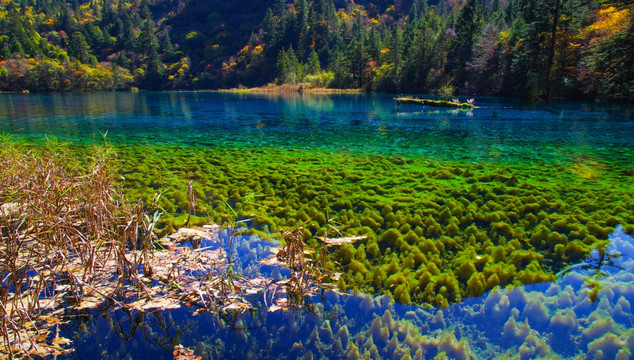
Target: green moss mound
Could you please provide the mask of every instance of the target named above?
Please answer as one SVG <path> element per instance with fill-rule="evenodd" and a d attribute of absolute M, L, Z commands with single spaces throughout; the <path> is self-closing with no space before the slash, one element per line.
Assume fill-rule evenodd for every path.
<path fill-rule="evenodd" d="M 247 223 L 254 231 L 267 233 L 301 225 L 309 230 L 308 243 L 316 246 L 315 236 L 338 236 L 336 229 L 346 235 L 367 235 L 366 241 L 330 250 L 330 266 L 345 273 L 338 284 L 344 288 L 389 295 L 404 303 L 415 302 L 443 306 L 470 296 L 478 296 L 496 287 L 552 280 L 559 270 L 584 258 L 589 251 L 602 243 L 619 223 L 631 232 L 634 227 L 634 203 L 630 186 L 633 178 L 620 172 L 603 172 L 601 179 L 589 179 L 561 166 L 527 163 L 495 163 L 477 164 L 422 158 L 400 158 L 307 150 L 284 150 L 273 148 L 242 148 L 234 149 L 184 148 L 161 146 L 120 146 L 118 150 L 123 189 L 134 199 L 142 199 L 150 210 L 165 212 L 160 224 L 163 228 L 181 226 L 190 212 L 188 185 L 191 180 L 196 203 L 191 222 L 213 221 L 219 223 L 249 219 Z"/>

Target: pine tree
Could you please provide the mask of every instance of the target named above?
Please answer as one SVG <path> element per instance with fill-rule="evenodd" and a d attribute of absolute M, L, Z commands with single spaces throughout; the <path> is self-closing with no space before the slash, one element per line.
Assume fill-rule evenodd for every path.
<path fill-rule="evenodd" d="M 68 54 L 73 58 L 80 61 L 82 63 L 89 63 L 91 59 L 91 50 L 84 36 L 81 32 L 77 31 L 72 35 L 68 50 Z"/>
<path fill-rule="evenodd" d="M 308 74 L 316 74 L 320 72 L 321 71 L 321 67 L 318 54 L 313 50 L 310 54 L 308 58 L 308 61 L 306 65 L 306 71 L 304 71 Z"/>
<path fill-rule="evenodd" d="M 112 90 L 115 91 L 123 89 L 123 82 L 121 74 L 121 70 L 119 69 L 118 65 L 114 64 L 112 64 L 113 79 Z"/>
<path fill-rule="evenodd" d="M 125 49 L 131 50 L 134 48 L 135 42 L 134 34 L 133 29 L 133 25 L 130 18 L 127 15 L 122 22 L 121 30 L 119 36 L 121 46 Z"/>
<path fill-rule="evenodd" d="M 393 72 L 392 81 L 394 85 L 394 90 L 398 92 L 401 89 L 400 84 L 400 78 L 403 67 L 402 59 L 403 47 L 403 32 L 397 25 L 392 31 L 388 40 L 388 46 L 389 50 L 388 54 L 387 61 L 394 66 Z"/>
<path fill-rule="evenodd" d="M 426 0 L 414 0 L 411 7 L 410 11 L 409 16 L 411 22 L 418 22 L 424 15 L 427 11 L 428 7 L 428 1 Z"/>
<path fill-rule="evenodd" d="M 356 40 L 351 42 L 346 52 L 346 56 L 348 60 L 348 64 L 349 66 L 348 70 L 352 75 L 353 81 L 355 82 L 355 86 L 362 88 L 366 85 L 367 81 L 365 74 L 365 70 L 367 66 L 369 59 L 364 42 L 360 40 Z"/>
<path fill-rule="evenodd" d="M 33 57 L 40 54 L 39 44 L 35 43 L 33 38 L 30 34 L 35 32 L 34 30 L 29 28 L 29 23 L 21 21 L 20 15 L 16 12 L 12 12 L 13 14 L 9 16 L 8 29 L 8 33 L 12 47 L 12 52 L 18 53 L 26 56 Z"/>
<path fill-rule="evenodd" d="M 288 71 L 288 58 L 285 50 L 283 48 L 278 55 L 276 65 L 277 80 L 277 84 L 283 84 L 287 81 L 286 80 L 285 78 Z"/>
<path fill-rule="evenodd" d="M 103 43 L 102 41 L 103 46 L 109 49 L 111 49 L 115 44 L 115 42 L 113 40 L 107 27 L 104 27 L 102 31 L 102 35 Z"/>
<path fill-rule="evenodd" d="M 277 60 L 277 84 L 295 84 L 301 81 L 302 75 L 302 71 L 300 62 L 299 62 L 295 52 L 291 46 L 288 50 L 281 50 Z"/>
<path fill-rule="evenodd" d="M 150 47 L 150 53 L 147 59 L 147 68 L 145 72 L 144 84 L 146 88 L 153 89 L 159 89 L 163 86 L 164 82 L 165 72 L 165 67 L 158 55 L 157 49 L 154 47 Z"/>
<path fill-rule="evenodd" d="M 165 60 L 169 60 L 173 56 L 174 50 L 174 48 L 168 31 L 165 31 L 164 36 L 160 39 L 159 46 L 160 53 L 164 56 Z"/>
<path fill-rule="evenodd" d="M 461 11 L 456 23 L 455 30 L 455 34 L 449 46 L 448 53 L 448 60 L 446 70 L 447 73 L 455 78 L 455 83 L 461 88 L 467 80 L 466 64 L 471 61 L 473 44 L 476 38 L 479 34 L 481 21 L 481 7 L 477 0 L 468 0 Z"/>
<path fill-rule="evenodd" d="M 155 35 L 155 31 L 156 31 L 154 23 L 152 20 L 146 20 L 143 25 L 143 27 L 136 40 L 136 47 L 137 51 L 145 55 L 150 55 L 150 53 L 158 48 L 158 42 Z"/>
<path fill-rule="evenodd" d="M 10 49 L 10 47 L 8 43 L 5 43 L 1 45 L 0 52 L 0 59 L 5 60 L 10 59 L 12 56 Z"/>
<path fill-rule="evenodd" d="M 301 65 L 299 61 L 295 51 L 294 52 L 292 45 L 286 52 L 288 68 L 287 67 L 286 82 L 291 84 L 295 84 L 301 81 Z"/>
<path fill-rule="evenodd" d="M 299 59 L 303 59 L 305 54 L 306 49 L 308 46 L 309 39 L 308 34 L 308 5 L 306 0 L 298 0 L 297 11 L 297 27 L 294 33 L 298 36 L 297 45 L 297 55 Z"/>
<path fill-rule="evenodd" d="M 268 9 L 262 23 L 262 29 L 265 42 L 269 44 L 276 42 L 277 38 L 277 19 L 273 13 L 272 9 L 268 7 Z"/>

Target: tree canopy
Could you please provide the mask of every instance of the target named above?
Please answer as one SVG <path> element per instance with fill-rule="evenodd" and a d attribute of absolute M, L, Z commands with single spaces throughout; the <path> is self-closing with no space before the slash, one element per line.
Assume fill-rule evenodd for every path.
<path fill-rule="evenodd" d="M 443 0 L 361 1 L 307 0 L 270 0 L 254 2 L 225 2 L 218 0 L 74 0 L 0 1 L 0 90 L 51 91 L 125 89 L 135 86 L 146 89 L 209 89 L 277 83 L 311 83 L 316 86 L 360 88 L 375 91 L 429 93 L 454 89 L 454 95 L 510 95 L 531 99 L 561 98 L 612 101 L 630 101 L 634 98 L 632 0 Z"/>

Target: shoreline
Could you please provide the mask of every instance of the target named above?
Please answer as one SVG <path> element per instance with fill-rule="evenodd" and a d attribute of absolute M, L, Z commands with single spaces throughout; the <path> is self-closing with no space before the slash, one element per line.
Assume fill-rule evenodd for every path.
<path fill-rule="evenodd" d="M 260 94 L 301 94 L 305 93 L 314 94 L 344 94 L 365 93 L 365 90 L 361 89 L 342 89 L 318 87 L 312 87 L 312 85 L 303 83 L 304 84 L 288 85 L 281 85 L 269 84 L 260 87 L 246 88 L 240 88 L 220 89 L 215 91 L 226 93 L 237 93 Z"/>

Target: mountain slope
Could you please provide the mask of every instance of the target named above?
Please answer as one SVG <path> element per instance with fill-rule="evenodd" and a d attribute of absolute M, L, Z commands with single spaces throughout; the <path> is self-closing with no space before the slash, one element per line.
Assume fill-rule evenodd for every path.
<path fill-rule="evenodd" d="M 0 90 L 60 91 L 129 89 L 134 86 L 146 89 L 195 89 L 261 85 L 273 81 L 280 83 L 309 83 L 313 86 L 350 87 L 397 92 L 441 92 L 449 96 L 453 94 L 511 95 L 527 98 L 587 98 L 614 101 L 632 101 L 634 90 L 632 5 L 630 1 L 496 0 L 275 0 L 231 2 L 215 0 L 0 0 Z"/>

